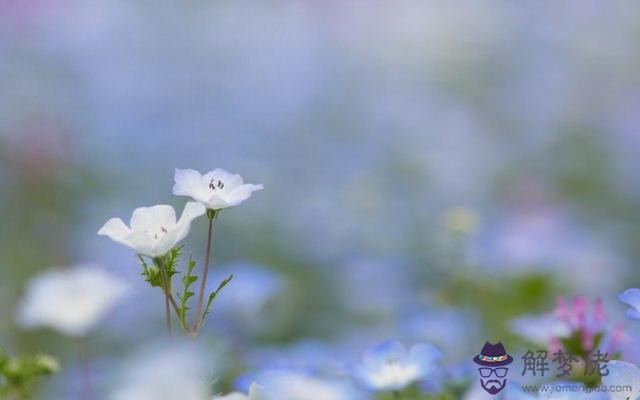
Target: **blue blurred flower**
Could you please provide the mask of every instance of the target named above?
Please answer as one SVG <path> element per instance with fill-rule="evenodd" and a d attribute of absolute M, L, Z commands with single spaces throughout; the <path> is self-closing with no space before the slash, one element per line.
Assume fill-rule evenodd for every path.
<path fill-rule="evenodd" d="M 278 273 L 264 266 L 258 264 L 244 263 L 239 262 L 228 265 L 220 269 L 213 274 L 211 283 L 216 285 L 222 280 L 230 274 L 234 275 L 233 283 L 225 290 L 225 295 L 216 300 L 217 313 L 229 313 L 239 317 L 243 317 L 248 319 L 257 318 L 268 301 L 272 298 L 284 288 L 285 282 L 282 276 Z"/>
<path fill-rule="evenodd" d="M 640 289 L 636 288 L 631 288 L 626 290 L 618 296 L 618 299 L 624 303 L 628 304 L 631 308 L 627 310 L 626 314 L 628 318 L 636 320 L 640 320 Z"/>
<path fill-rule="evenodd" d="M 256 349 L 250 352 L 246 362 L 255 368 L 269 369 L 278 368 L 292 368 L 310 370 L 324 372 L 336 372 L 341 370 L 350 358 L 349 354 L 349 350 L 339 345 L 319 341 L 310 339 L 303 339 L 288 345 L 269 346 Z"/>
<path fill-rule="evenodd" d="M 612 400 L 633 399 L 637 399 L 640 395 L 640 369 L 635 365 L 624 361 L 612 360 L 607 363 L 607 367 L 609 371 L 608 375 L 603 376 L 602 380 L 602 384 L 606 386 L 630 386 L 632 390 L 631 394 L 629 391 L 616 392 L 610 392 Z"/>
<path fill-rule="evenodd" d="M 259 386 L 260 400 L 363 400 L 367 397 L 359 391 L 349 383 L 338 379 L 321 377 L 302 370 L 284 369 L 273 369 L 262 371 L 252 377 Z M 251 387 L 255 387 L 253 383 Z"/>
<path fill-rule="evenodd" d="M 448 360 L 467 360 L 468 354 L 473 353 L 472 343 L 468 342 L 467 338 L 479 334 L 482 322 L 477 313 L 471 310 L 438 307 L 434 306 L 426 308 L 423 304 L 403 314 L 400 322 L 401 326 L 402 338 L 412 342 L 427 342 L 435 344 L 446 355 Z"/>
<path fill-rule="evenodd" d="M 386 341 L 376 346 L 365 353 L 361 362 L 350 365 L 350 369 L 353 375 L 368 388 L 375 391 L 389 391 L 402 390 L 411 384 L 424 379 L 438 370 L 438 362 L 441 357 L 441 351 L 431 344 L 420 344 L 413 346 L 408 352 L 405 346 L 396 341 Z"/>

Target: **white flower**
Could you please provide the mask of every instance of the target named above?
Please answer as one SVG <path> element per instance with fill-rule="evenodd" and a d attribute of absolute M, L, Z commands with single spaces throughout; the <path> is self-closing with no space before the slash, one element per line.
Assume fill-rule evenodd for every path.
<path fill-rule="evenodd" d="M 438 362 L 441 357 L 441 352 L 434 346 L 430 344 L 419 344 L 414 346 L 408 351 L 401 343 L 394 341 L 388 341 L 382 343 L 365 353 L 362 362 L 351 366 L 351 370 L 354 376 L 370 389 L 376 391 L 401 390 L 413 383 L 423 379 L 438 369 Z"/>
<path fill-rule="evenodd" d="M 552 313 L 547 314 L 531 315 L 525 315 L 512 320 L 510 324 L 511 331 L 535 343 L 546 344 L 555 338 L 570 336 L 571 330 L 567 323 Z"/>
<path fill-rule="evenodd" d="M 237 392 L 231 393 L 227 395 L 219 396 L 214 396 L 212 400 L 266 400 L 262 393 L 262 389 L 254 382 L 249 389 L 249 394 L 247 395 Z"/>
<path fill-rule="evenodd" d="M 266 370 L 256 379 L 260 385 L 258 390 L 256 387 L 254 395 L 250 400 L 359 400 L 362 398 L 360 393 L 351 385 L 347 382 L 331 379 L 321 378 L 302 371 L 292 370 Z"/>
<path fill-rule="evenodd" d="M 138 253 L 152 257 L 157 257 L 165 255 L 179 242 L 186 237 L 189 232 L 192 220 L 204 214 L 206 211 L 203 205 L 196 202 L 187 202 L 180 219 L 176 221 L 176 215 L 173 207 L 166 205 L 160 205 L 138 208 L 134 211 L 130 220 L 130 228 L 119 218 L 112 218 L 99 230 L 98 234 L 107 236 L 117 242 L 135 249 Z"/>
<path fill-rule="evenodd" d="M 210 400 L 209 388 L 211 380 L 204 360 L 206 356 L 202 348 L 177 346 L 173 343 L 167 342 L 158 344 L 146 349 L 132 360 L 127 362 L 120 379 L 107 399 L 112 400 Z"/>
<path fill-rule="evenodd" d="M 26 295 L 19 309 L 18 320 L 22 326 L 29 328 L 45 326 L 53 328 L 69 336 L 85 336 L 109 310 L 118 301 L 123 297 L 127 289 L 124 283 L 105 272 L 92 266 L 78 266 L 71 269 L 61 269 L 48 272 L 33 279 L 29 284 Z"/>
<path fill-rule="evenodd" d="M 602 384 L 606 386 L 613 386 L 630 387 L 633 391 L 609 392 L 613 400 L 636 399 L 640 396 L 640 370 L 636 365 L 622 361 L 612 360 L 607 363 L 609 374 L 602 377 Z"/>
<path fill-rule="evenodd" d="M 173 194 L 183 196 L 188 196 L 205 205 L 207 209 L 218 210 L 237 205 L 248 199 L 254 191 L 263 189 L 263 185 L 245 184 L 241 176 L 232 174 L 222 169 L 218 168 L 203 175 L 192 169 L 175 169 L 175 183 L 173 189 Z"/>

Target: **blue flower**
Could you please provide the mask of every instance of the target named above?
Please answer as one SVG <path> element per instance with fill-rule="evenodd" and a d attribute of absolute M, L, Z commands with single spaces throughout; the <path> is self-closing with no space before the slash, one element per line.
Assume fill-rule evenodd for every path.
<path fill-rule="evenodd" d="M 413 383 L 424 379 L 438 370 L 438 362 L 441 357 L 441 351 L 431 344 L 419 344 L 412 347 L 409 351 L 400 343 L 396 341 L 386 341 L 376 346 L 365 353 L 361 362 L 350 366 L 352 374 L 368 388 L 375 391 L 390 391 L 401 390 Z"/>
<path fill-rule="evenodd" d="M 256 393 L 256 399 L 265 400 L 364 400 L 365 398 L 361 392 L 354 388 L 352 383 L 329 377 L 322 377 L 302 370 L 288 369 L 273 369 L 262 371 L 254 376 L 255 381 L 259 386 L 255 389 Z"/>
<path fill-rule="evenodd" d="M 632 391 L 610 392 L 612 400 L 633 399 L 637 399 L 640 395 L 640 370 L 636 365 L 622 361 L 612 360 L 607 363 L 609 374 L 602 377 L 602 384 L 606 386 L 617 386 L 630 388 Z M 621 297 L 630 290 L 638 291 L 638 289 L 630 289 L 621 295 Z M 633 296 L 637 298 L 637 294 Z"/>
<path fill-rule="evenodd" d="M 618 296 L 619 300 L 631 306 L 631 308 L 627 310 L 626 314 L 628 318 L 636 320 L 640 320 L 640 289 L 636 288 L 632 288 L 626 290 Z"/>

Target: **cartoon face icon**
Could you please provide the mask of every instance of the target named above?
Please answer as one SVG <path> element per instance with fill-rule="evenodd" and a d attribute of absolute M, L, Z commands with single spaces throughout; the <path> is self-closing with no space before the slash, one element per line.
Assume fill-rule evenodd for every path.
<path fill-rule="evenodd" d="M 507 354 L 505 349 L 501 342 L 494 344 L 487 342 L 483 347 L 480 354 L 474 357 L 473 361 L 480 366 L 478 370 L 480 377 L 481 386 L 484 390 L 493 395 L 497 394 L 506 386 L 508 370 L 506 366 L 513 362 L 513 358 Z"/>

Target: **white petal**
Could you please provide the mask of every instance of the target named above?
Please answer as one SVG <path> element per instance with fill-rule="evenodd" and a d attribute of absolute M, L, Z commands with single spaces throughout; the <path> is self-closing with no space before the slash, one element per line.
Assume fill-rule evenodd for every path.
<path fill-rule="evenodd" d="M 231 204 L 216 195 L 212 195 L 205 203 L 205 204 L 208 209 L 217 210 L 227 208 L 227 207 L 231 206 Z"/>
<path fill-rule="evenodd" d="M 186 223 L 189 224 L 195 219 L 203 215 L 207 211 L 204 205 L 198 202 L 190 201 L 192 202 L 187 202 L 184 208 L 180 218 L 177 223 L 177 225 L 181 225 Z"/>
<path fill-rule="evenodd" d="M 227 395 L 219 396 L 213 398 L 213 400 L 248 400 L 249 398 L 248 396 L 238 392 L 234 392 Z"/>
<path fill-rule="evenodd" d="M 176 168 L 174 178 L 173 194 L 193 197 L 194 199 L 201 200 L 204 194 L 203 190 L 207 187 L 203 185 L 203 177 L 198 171 L 191 169 L 182 169 Z"/>
<path fill-rule="evenodd" d="M 233 206 L 237 205 L 244 201 L 248 199 L 254 191 L 260 190 L 264 189 L 262 184 L 257 185 L 251 184 L 245 184 L 238 187 L 228 194 L 226 201 Z"/>
<path fill-rule="evenodd" d="M 105 235 L 112 238 L 121 238 L 127 235 L 131 231 L 120 218 L 112 218 L 108 220 L 98 232 L 98 235 Z"/>
<path fill-rule="evenodd" d="M 622 361 L 612 360 L 607 363 L 607 367 L 609 370 L 609 375 L 603 376 L 602 381 L 603 385 L 609 386 L 612 385 L 631 386 L 633 391 L 632 393 L 626 392 L 609 392 L 613 399 L 622 400 L 627 398 L 636 399 L 640 393 L 640 369 L 633 364 Z"/>
<path fill-rule="evenodd" d="M 241 176 L 237 174 L 232 174 L 220 168 L 214 170 L 209 172 L 202 176 L 202 183 L 206 188 L 213 179 L 220 180 L 225 184 L 224 188 L 225 192 L 230 191 L 243 184 L 243 180 Z"/>
<path fill-rule="evenodd" d="M 123 244 L 128 245 L 126 238 L 131 232 L 130 230 L 120 218 L 112 218 L 108 220 L 98 232 L 98 235 L 104 235 L 119 243 Z"/>
<path fill-rule="evenodd" d="M 249 395 L 248 399 L 251 400 L 264 400 L 264 389 L 256 383 L 252 383 L 249 390 Z"/>
<path fill-rule="evenodd" d="M 159 226 L 163 226 L 168 229 L 176 224 L 176 218 L 174 208 L 168 205 L 157 205 L 150 207 L 141 207 L 134 210 L 130 222 L 131 231 L 141 231 L 154 229 Z"/>
<path fill-rule="evenodd" d="M 161 253 L 157 255 L 165 254 L 188 235 L 191 226 L 191 222 L 196 218 L 203 215 L 207 210 L 203 204 L 196 202 L 188 202 L 185 207 L 179 220 L 174 227 L 167 232 L 157 243 L 155 247 L 155 253 Z"/>
<path fill-rule="evenodd" d="M 166 250 L 164 253 L 157 249 L 157 242 L 147 233 L 143 231 L 133 231 L 125 238 L 126 242 L 125 244 L 131 247 L 141 254 L 153 257 L 160 256 L 166 253 Z"/>

